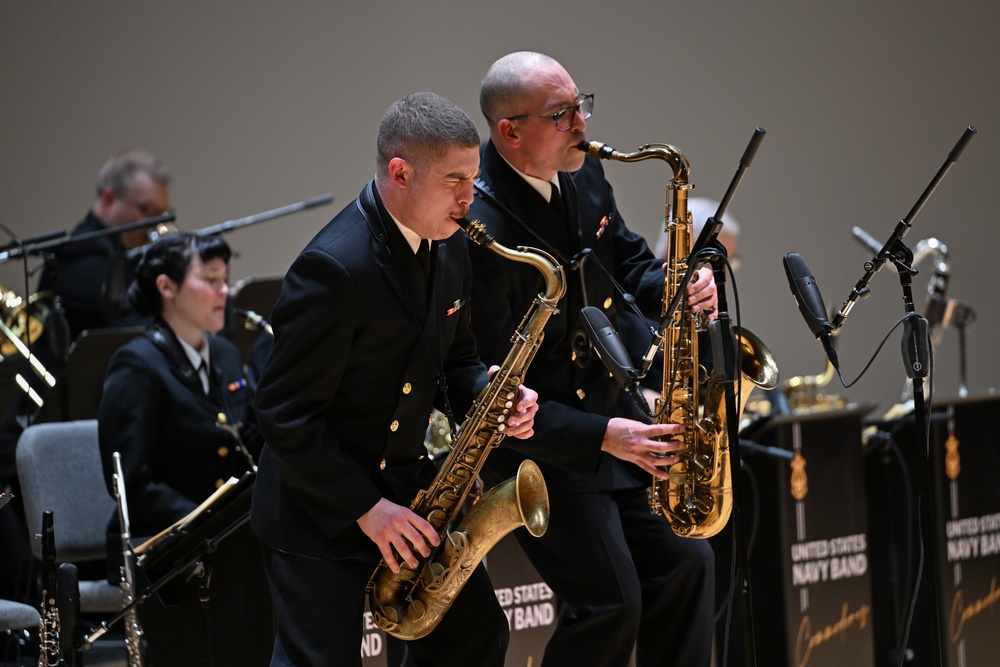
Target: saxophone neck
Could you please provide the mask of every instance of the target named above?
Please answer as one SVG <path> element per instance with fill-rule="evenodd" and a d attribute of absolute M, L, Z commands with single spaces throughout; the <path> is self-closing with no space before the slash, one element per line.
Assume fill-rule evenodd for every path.
<path fill-rule="evenodd" d="M 656 143 L 643 145 L 635 152 L 620 152 L 603 143 L 592 141 L 585 141 L 578 145 L 578 149 L 600 159 L 628 162 L 635 162 L 650 159 L 660 159 L 668 162 L 674 172 L 674 179 L 680 183 L 687 183 L 690 170 L 689 162 L 683 154 L 675 147 L 668 144 Z"/>
<path fill-rule="evenodd" d="M 508 260 L 529 264 L 535 267 L 543 275 L 546 284 L 544 293 L 539 295 L 540 299 L 548 306 L 553 307 L 565 295 L 566 289 L 565 271 L 552 255 L 540 249 L 520 246 L 515 250 L 498 243 L 494 237 L 487 231 L 485 225 L 479 220 L 462 219 L 457 222 L 473 242 L 491 251 Z"/>

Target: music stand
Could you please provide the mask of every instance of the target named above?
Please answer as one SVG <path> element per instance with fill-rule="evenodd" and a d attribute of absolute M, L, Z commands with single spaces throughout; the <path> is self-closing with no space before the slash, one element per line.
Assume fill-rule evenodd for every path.
<path fill-rule="evenodd" d="M 786 452 L 786 458 L 757 457 L 743 470 L 754 491 L 757 519 L 747 516 L 746 526 L 755 537 L 750 563 L 755 590 L 767 590 L 768 596 L 754 596 L 754 611 L 759 665 L 813 665 L 852 664 L 859 667 L 875 665 L 873 628 L 868 620 L 872 604 L 867 564 L 872 562 L 866 545 L 869 533 L 862 446 L 862 421 L 875 405 L 853 403 L 838 409 L 805 411 L 772 417 L 755 430 L 754 441 Z M 842 631 L 821 642 L 823 629 L 842 621 Z M 734 658 L 735 643 L 730 644 L 730 659 Z M 717 556 L 726 560 L 724 549 Z"/>
<path fill-rule="evenodd" d="M 237 346 L 244 361 L 249 362 L 254 343 L 257 339 L 259 331 L 255 328 L 249 330 L 244 324 L 244 318 L 234 314 L 234 309 L 253 312 L 267 320 L 271 318 L 271 313 L 281 291 L 282 277 L 271 277 L 267 278 L 243 278 L 232 288 L 227 311 L 227 322 L 226 329 L 229 333 L 228 338 Z"/>
<path fill-rule="evenodd" d="M 96 419 L 107 368 L 113 354 L 123 345 L 144 332 L 145 326 L 115 328 L 83 331 L 70 348 L 66 364 L 66 369 L 62 384 L 65 398 L 64 415 L 57 421 L 70 421 Z M 43 410 L 43 414 L 53 414 Z"/>
<path fill-rule="evenodd" d="M 137 570 L 146 583 L 135 591 L 132 602 L 111 618 L 102 622 L 98 628 L 82 640 L 82 647 L 90 646 L 131 610 L 143 604 L 176 577 L 196 567 L 198 562 L 216 550 L 221 542 L 246 523 L 249 519 L 250 506 L 256 475 L 247 471 L 240 480 L 231 479 L 189 514 L 160 533 L 135 547 Z"/>

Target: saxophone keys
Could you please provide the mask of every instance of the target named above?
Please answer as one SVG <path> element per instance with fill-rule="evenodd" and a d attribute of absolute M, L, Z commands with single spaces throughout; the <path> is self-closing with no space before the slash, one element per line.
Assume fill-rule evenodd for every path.
<path fill-rule="evenodd" d="M 441 585 L 445 577 L 447 569 L 444 565 L 436 561 L 429 561 L 423 569 L 421 577 L 422 584 L 429 589 Z"/>

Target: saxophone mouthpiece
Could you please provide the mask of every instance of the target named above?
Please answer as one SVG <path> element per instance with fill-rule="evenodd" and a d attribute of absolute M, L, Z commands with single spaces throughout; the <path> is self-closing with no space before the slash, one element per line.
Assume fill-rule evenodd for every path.
<path fill-rule="evenodd" d="M 612 159 L 616 151 L 606 144 L 593 141 L 585 141 L 578 144 L 577 148 L 582 151 L 600 159 Z"/>
<path fill-rule="evenodd" d="M 463 218 L 455 221 L 474 243 L 489 248 L 495 241 L 494 237 L 487 231 L 484 224 L 479 220 L 470 220 Z"/>

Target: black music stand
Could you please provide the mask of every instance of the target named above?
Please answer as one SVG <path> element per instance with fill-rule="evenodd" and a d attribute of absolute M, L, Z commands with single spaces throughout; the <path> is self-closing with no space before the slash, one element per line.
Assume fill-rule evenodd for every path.
<path fill-rule="evenodd" d="M 270 277 L 268 278 L 246 278 L 238 282 L 232 289 L 227 309 L 227 322 L 226 326 L 227 336 L 238 348 L 244 362 L 249 362 L 254 344 L 258 337 L 259 332 L 256 328 L 248 329 L 244 324 L 244 318 L 234 314 L 234 310 L 252 311 L 266 320 L 270 319 L 273 308 L 281 291 L 282 277 Z"/>
<path fill-rule="evenodd" d="M 808 665 L 819 667 L 848 664 L 862 667 L 874 665 L 871 600 L 868 573 L 867 516 L 863 469 L 862 420 L 875 406 L 854 404 L 842 409 L 805 411 L 772 417 L 755 429 L 754 442 L 784 451 L 788 457 L 762 456 L 744 457 L 744 476 L 752 493 L 756 517 L 744 516 L 746 533 L 753 536 L 749 546 L 749 563 L 755 591 L 767 590 L 767 595 L 755 595 L 753 601 L 758 665 Z M 730 638 L 729 665 L 741 665 L 737 637 Z M 830 639 L 824 634 L 831 626 L 839 629 Z M 744 445 L 744 453 L 756 452 L 758 448 Z M 726 561 L 727 554 L 719 553 L 720 560 Z"/>
<path fill-rule="evenodd" d="M 113 354 L 123 345 L 144 332 L 145 326 L 92 330 L 85 330 L 70 347 L 64 374 L 51 393 L 34 421 L 36 423 L 96 419 L 107 368 Z"/>
<path fill-rule="evenodd" d="M 139 569 L 151 582 L 154 590 L 171 578 L 183 572 L 217 547 L 220 542 L 249 520 L 250 506 L 256 474 L 247 472 L 242 478 L 211 501 L 206 501 L 194 514 L 176 523 L 163 533 L 137 547 Z"/>
<path fill-rule="evenodd" d="M 127 611 L 137 607 L 153 659 L 166 664 L 193 664 L 262 667 L 269 661 L 273 644 L 273 618 L 258 543 L 247 525 L 256 474 L 248 472 L 206 500 L 199 508 L 158 535 L 134 548 L 138 554 L 134 602 L 103 624 L 83 641 L 85 645 L 91 643 L 124 617 Z"/>
<path fill-rule="evenodd" d="M 995 657 L 996 638 L 1000 630 L 1000 618 L 995 612 L 996 582 L 1000 580 L 1000 486 L 995 482 L 1000 474 L 1000 437 L 994 427 L 1000 396 L 982 396 L 936 401 L 930 418 L 928 459 L 930 486 L 923 495 L 933 517 L 932 547 L 924 557 L 936 560 L 941 575 L 937 590 L 921 589 L 915 604 L 911 629 L 904 651 L 913 656 L 913 664 L 931 664 L 934 649 L 929 632 L 917 631 L 930 622 L 931 607 L 938 603 L 946 612 L 941 630 L 943 666 L 990 664 Z M 901 638 L 907 624 L 917 566 L 917 541 L 914 509 L 918 452 L 911 451 L 917 426 L 912 413 L 892 421 L 879 423 L 879 437 L 869 442 L 867 468 L 873 536 L 872 549 L 879 576 L 872 578 L 878 655 L 897 661 Z"/>

